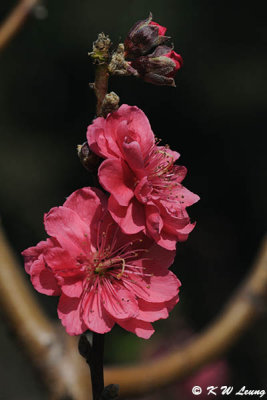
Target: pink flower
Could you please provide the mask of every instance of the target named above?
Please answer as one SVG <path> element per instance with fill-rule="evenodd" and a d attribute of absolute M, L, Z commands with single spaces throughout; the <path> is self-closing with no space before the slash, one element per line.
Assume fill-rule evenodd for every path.
<path fill-rule="evenodd" d="M 159 319 L 168 317 L 168 313 L 178 301 L 178 295 L 180 283 L 174 274 L 167 269 L 173 262 L 175 252 L 163 249 L 148 239 L 141 233 L 129 236 L 124 234 L 110 216 L 106 208 L 107 198 L 100 190 L 88 188 L 78 190 L 68 197 L 63 206 L 53 208 L 44 216 L 45 229 L 51 237 L 35 246 L 27 249 L 22 253 L 25 258 L 25 271 L 30 274 L 32 282 L 36 290 L 47 295 L 60 295 L 58 307 L 58 315 L 67 332 L 71 335 L 77 335 L 89 329 L 99 333 L 109 332 L 115 323 L 143 338 L 149 338 L 154 331 L 151 323 Z"/>
<path fill-rule="evenodd" d="M 144 113 L 136 107 L 126 105 L 122 105 L 117 111 L 109 115 L 106 119 L 98 118 L 88 127 L 87 136 L 89 146 L 96 154 L 106 159 L 101 164 L 99 170 L 99 180 L 103 187 L 111 194 L 108 204 L 109 210 L 113 218 L 126 234 L 135 234 L 142 231 L 164 248 L 174 251 L 177 241 L 185 241 L 195 225 L 191 223 L 185 208 L 199 200 L 198 196 L 188 190 L 181 184 L 187 172 L 185 167 L 175 165 L 175 161 L 179 158 L 179 154 L 166 147 L 157 145 L 148 120 Z"/>

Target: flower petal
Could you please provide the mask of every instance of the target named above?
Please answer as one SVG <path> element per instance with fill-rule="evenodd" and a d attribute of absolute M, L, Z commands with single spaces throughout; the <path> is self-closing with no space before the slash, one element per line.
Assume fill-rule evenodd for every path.
<path fill-rule="evenodd" d="M 137 302 L 135 298 L 130 291 L 126 290 L 122 288 L 117 288 L 112 290 L 108 290 L 108 287 L 102 289 L 102 297 L 104 301 L 103 304 L 106 311 L 115 319 L 128 319 L 134 317 L 138 315 L 139 310 Z"/>
<path fill-rule="evenodd" d="M 41 255 L 38 260 L 35 261 L 32 266 L 31 273 L 31 280 L 34 287 L 38 292 L 48 295 L 53 296 L 59 295 L 61 292 L 60 288 L 56 279 L 53 273 L 47 268 L 46 268 L 43 256 Z"/>
<path fill-rule="evenodd" d="M 144 339 L 149 339 L 151 336 L 155 331 L 152 325 L 148 322 L 147 322 L 131 318 L 133 319 L 125 320 L 120 320 L 116 321 L 121 327 L 129 331 L 134 333 L 139 337 L 143 338 Z"/>
<path fill-rule="evenodd" d="M 123 160 L 116 159 L 107 159 L 100 165 L 98 175 L 99 173 L 99 180 L 104 189 L 111 193 L 119 204 L 123 206 L 127 206 L 134 195 L 134 184 L 135 182 L 133 173 L 130 170 L 127 165 Z"/>
<path fill-rule="evenodd" d="M 139 312 L 138 319 L 148 322 L 152 322 L 156 321 L 160 319 L 165 319 L 167 318 L 169 314 L 165 302 L 161 303 L 155 303 L 147 302 L 142 299 L 138 299 L 138 303 L 140 311 Z"/>
<path fill-rule="evenodd" d="M 107 158 L 110 154 L 107 141 L 105 135 L 106 124 L 106 120 L 102 117 L 99 117 L 94 120 L 92 124 L 88 126 L 87 133 L 87 138 L 90 149 L 92 151 L 98 155 L 98 156 L 102 157 Z"/>
<path fill-rule="evenodd" d="M 101 290 L 97 292 L 92 289 L 88 294 L 86 299 L 84 300 L 84 304 L 82 316 L 84 322 L 89 329 L 95 332 L 100 333 L 105 333 L 111 330 L 115 323 L 105 310 L 102 304 L 101 294 Z"/>
<path fill-rule="evenodd" d="M 150 237 L 151 237 L 156 241 L 158 241 L 160 237 L 160 233 L 162 229 L 163 225 L 163 221 L 160 215 L 159 209 L 158 208 L 155 204 L 151 203 L 150 203 L 145 206 L 146 217 L 146 225 L 147 231 Z"/>
<path fill-rule="evenodd" d="M 142 110 L 135 106 L 131 106 L 124 104 L 112 115 L 114 115 L 121 120 L 127 120 L 127 126 L 129 131 L 128 135 L 132 137 L 132 139 L 138 141 L 142 153 L 144 158 L 148 154 L 151 148 L 155 142 L 155 138 L 153 133 L 148 119 Z"/>
<path fill-rule="evenodd" d="M 167 250 L 171 250 L 171 251 L 176 249 L 177 237 L 177 235 L 173 234 L 168 232 L 163 229 L 160 236 L 159 241 L 158 239 L 157 244 L 161 246 Z"/>
<path fill-rule="evenodd" d="M 40 242 L 35 246 L 30 247 L 24 250 L 21 254 L 23 255 L 25 264 L 25 269 L 28 274 L 30 274 L 31 269 L 32 265 L 38 258 L 42 253 L 43 251 L 49 247 L 52 247 L 56 245 L 56 240 L 50 238 L 45 241 Z"/>
<path fill-rule="evenodd" d="M 95 222 L 99 220 L 100 216 L 103 212 L 103 207 L 105 207 L 107 203 L 107 197 L 101 190 L 94 188 L 86 187 L 81 189 L 77 190 L 68 197 L 63 206 L 71 209 L 78 214 L 81 219 L 88 225 L 95 224 Z"/>
<path fill-rule="evenodd" d="M 128 290 L 130 290 L 138 297 L 146 301 L 155 303 L 159 303 L 171 300 L 173 298 L 178 294 L 181 283 L 174 274 L 170 271 L 162 271 L 160 272 L 151 268 L 151 270 L 146 270 L 146 273 L 150 273 L 154 271 L 156 275 L 149 277 L 143 277 L 135 275 L 133 279 L 129 280 L 124 280 L 124 284 Z"/>
<path fill-rule="evenodd" d="M 88 329 L 81 317 L 81 303 L 79 298 L 74 298 L 69 297 L 64 294 L 62 294 L 59 301 L 58 308 L 58 316 L 60 319 L 68 334 L 73 335 L 78 335 L 82 333 Z"/>
<path fill-rule="evenodd" d="M 131 141 L 131 139 L 125 136 L 124 141 L 122 147 L 123 147 L 123 151 L 125 159 L 132 170 L 135 171 L 138 176 L 141 177 L 144 175 L 144 163 L 143 155 L 142 154 L 139 143 L 136 141 Z"/>
<path fill-rule="evenodd" d="M 44 218 L 45 228 L 48 234 L 55 237 L 58 241 L 62 247 L 68 251 L 70 255 L 74 256 L 78 256 L 81 252 L 88 252 L 88 247 L 90 250 L 90 243 L 88 239 L 90 236 L 90 232 L 89 228 L 85 222 L 81 220 L 77 213 L 70 209 L 66 207 L 56 207 L 51 209 L 48 214 L 46 214 Z"/>
<path fill-rule="evenodd" d="M 129 234 L 134 234 L 144 230 L 145 226 L 145 219 L 143 206 L 135 199 L 132 199 L 128 207 L 124 207 L 120 205 L 112 195 L 111 195 L 109 199 L 108 206 L 113 219 L 116 221 L 124 233 Z"/>

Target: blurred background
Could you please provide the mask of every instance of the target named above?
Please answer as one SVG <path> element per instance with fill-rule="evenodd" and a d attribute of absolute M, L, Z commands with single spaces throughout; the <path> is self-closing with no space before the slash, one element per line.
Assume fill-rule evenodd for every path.
<path fill-rule="evenodd" d="M 181 298 L 168 320 L 155 323 L 156 332 L 149 341 L 142 340 L 118 327 L 107 335 L 105 356 L 107 364 L 124 363 L 152 358 L 169 350 L 203 328 L 215 317 L 250 267 L 266 228 L 266 177 L 266 73 L 267 62 L 266 45 L 266 17 L 259 2 L 246 3 L 242 1 L 134 0 L 112 2 L 81 0 L 46 0 L 36 8 L 20 32 L 0 55 L 0 210 L 2 222 L 11 243 L 19 258 L 22 250 L 37 243 L 46 236 L 43 227 L 43 214 L 52 207 L 63 203 L 66 196 L 78 188 L 92 184 L 90 177 L 81 165 L 76 154 L 76 145 L 85 141 L 86 128 L 94 116 L 95 99 L 87 84 L 94 80 L 93 69 L 87 55 L 98 33 L 103 31 L 110 36 L 114 44 L 123 41 L 129 29 L 136 21 L 148 17 L 149 10 L 153 12 L 153 20 L 168 28 L 167 34 L 173 38 L 175 50 L 184 57 L 184 66 L 176 75 L 177 88 L 154 86 L 132 78 L 111 78 L 109 88 L 121 96 L 121 102 L 139 106 L 148 116 L 155 134 L 181 154 L 180 163 L 189 169 L 184 185 L 201 196 L 201 201 L 188 210 L 192 219 L 198 222 L 187 243 L 179 244 L 174 269 L 182 283 Z M 231 385 L 238 389 L 244 385 L 251 389 L 266 389 L 267 375 L 267 321 L 262 318 L 247 332 L 224 358 L 201 371 L 199 375 L 150 396 L 144 396 L 143 400 L 180 399 L 194 399 L 191 389 L 193 385 Z M 0 317 L 0 400 L 48 399 L 45 389 L 6 325 L 4 319 Z M 37 299 L 51 317 L 55 319 L 57 299 L 35 293 Z M 13 0 L 2 0 L 0 4 L 1 21 L 17 2 Z"/>

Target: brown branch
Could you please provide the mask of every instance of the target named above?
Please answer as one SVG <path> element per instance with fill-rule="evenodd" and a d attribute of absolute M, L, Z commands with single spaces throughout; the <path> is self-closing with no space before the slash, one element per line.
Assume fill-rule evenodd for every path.
<path fill-rule="evenodd" d="M 14 8 L 0 27 L 0 51 L 4 49 L 5 47 L 17 32 L 22 26 L 25 20 L 33 8 L 38 2 L 38 0 L 20 0 L 16 7 Z"/>
<path fill-rule="evenodd" d="M 102 107 L 103 101 L 107 93 L 108 87 L 108 79 L 109 77 L 108 68 L 106 64 L 102 64 L 104 65 L 97 65 L 96 70 L 94 88 L 97 99 L 96 114 L 98 116 L 102 116 Z"/>
<path fill-rule="evenodd" d="M 0 303 L 1 309 L 10 326 L 20 341 L 26 354 L 30 357 L 34 365 L 39 371 L 49 390 L 53 395 L 53 399 L 57 400 L 63 398 L 68 395 L 75 400 L 89 400 L 91 391 L 90 377 L 86 367 L 77 351 L 77 339 L 68 336 L 61 327 L 55 327 L 47 318 L 43 313 L 30 287 L 25 278 L 25 273 L 15 257 L 3 233 L 0 228 Z"/>
<path fill-rule="evenodd" d="M 203 332 L 179 349 L 150 362 L 138 364 L 133 366 L 106 368 L 105 373 L 105 384 L 116 382 L 120 384 L 120 392 L 122 396 L 131 396 L 154 390 L 167 385 L 189 375 L 207 363 L 221 355 L 230 348 L 244 331 L 250 326 L 265 305 L 267 281 L 267 238 L 262 245 L 260 253 L 251 272 L 248 277 L 217 319 Z M 26 282 L 18 264 L 3 234 L 0 231 L 0 302 L 4 313 L 34 364 L 41 372 L 44 379 L 53 396 L 53 400 L 58 400 L 67 395 L 74 400 L 86 400 L 90 397 L 91 389 L 89 373 L 85 362 L 77 352 L 77 339 L 66 335 L 61 327 L 55 328 L 42 313 Z"/>

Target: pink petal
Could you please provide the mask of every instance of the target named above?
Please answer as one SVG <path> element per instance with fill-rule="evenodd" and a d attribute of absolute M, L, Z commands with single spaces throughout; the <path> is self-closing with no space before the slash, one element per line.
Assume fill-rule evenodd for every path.
<path fill-rule="evenodd" d="M 183 241 L 187 240 L 189 233 L 191 233 L 194 228 L 196 224 L 197 223 L 190 223 L 185 226 L 185 227 L 178 230 L 177 231 L 177 236 L 179 241 Z"/>
<path fill-rule="evenodd" d="M 34 287 L 38 292 L 48 295 L 52 296 L 59 295 L 61 291 L 56 279 L 52 272 L 47 268 L 46 268 L 43 256 L 41 255 L 39 259 L 34 262 L 31 269 L 31 280 Z"/>
<path fill-rule="evenodd" d="M 174 298 L 178 294 L 181 284 L 175 274 L 174 274 L 170 271 L 168 271 L 166 275 L 161 276 L 157 276 L 155 275 L 151 277 L 149 285 L 150 285 L 149 296 L 152 302 L 152 298 L 159 302 L 164 301 L 168 301 Z"/>
<path fill-rule="evenodd" d="M 138 170 L 143 170 L 144 168 L 144 161 L 142 153 L 140 147 L 139 143 L 136 141 L 132 141 L 127 137 L 124 138 L 123 147 L 122 145 L 125 159 L 129 165 L 132 170 L 137 172 L 138 175 Z"/>
<path fill-rule="evenodd" d="M 133 234 L 137 233 L 141 231 L 145 228 L 145 219 L 143 206 L 135 199 L 132 199 L 128 207 L 124 207 L 120 205 L 112 195 L 111 195 L 108 203 L 108 207 L 113 219 L 116 221 L 124 233 L 129 234 Z"/>
<path fill-rule="evenodd" d="M 51 209 L 48 214 L 46 214 L 44 218 L 45 228 L 48 234 L 55 237 L 63 248 L 67 250 L 71 256 L 77 256 L 83 252 L 88 252 L 88 249 L 90 249 L 90 244 L 87 237 L 90 237 L 90 233 L 89 228 L 85 222 L 81 220 L 77 213 L 70 209 L 66 207 L 56 207 Z"/>
<path fill-rule="evenodd" d="M 106 138 L 105 137 L 106 121 L 104 118 L 100 117 L 94 120 L 92 124 L 88 126 L 87 133 L 87 138 L 90 149 L 99 156 L 105 158 L 109 156 L 110 154 Z"/>
<path fill-rule="evenodd" d="M 157 244 L 168 250 L 175 250 L 177 241 L 178 240 L 177 235 L 173 234 L 168 232 L 163 229 L 160 236 L 159 241 L 158 239 Z"/>
<path fill-rule="evenodd" d="M 134 195 L 133 191 L 134 185 L 134 176 L 128 167 L 126 163 L 122 160 L 114 159 L 106 159 L 101 165 L 99 169 L 99 180 L 101 184 L 107 191 L 111 193 L 119 204 L 123 206 L 127 206 Z"/>
<path fill-rule="evenodd" d="M 138 183 L 136 186 L 135 191 L 135 195 L 139 202 L 143 203 L 144 204 L 148 203 L 150 199 L 151 191 L 152 191 L 151 186 L 148 182 L 147 177 L 143 177 Z"/>
<path fill-rule="evenodd" d="M 141 150 L 143 157 L 148 154 L 155 141 L 154 135 L 151 129 L 150 124 L 145 114 L 139 108 L 135 106 L 131 106 L 124 104 L 117 111 L 117 118 L 120 118 L 120 120 L 127 120 L 128 131 L 132 133 L 130 135 L 134 141 L 135 140 L 139 142 Z"/>
<path fill-rule="evenodd" d="M 163 223 L 158 207 L 152 203 L 146 205 L 145 209 L 146 213 L 146 225 L 149 236 L 150 236 L 156 241 L 158 241 L 160 237 L 160 233 L 162 229 L 163 225 Z"/>
<path fill-rule="evenodd" d="M 172 168 L 174 168 L 174 172 L 176 176 L 176 181 L 177 183 L 181 183 L 184 179 L 187 173 L 187 168 L 183 166 L 176 165 Z"/>
<path fill-rule="evenodd" d="M 179 293 L 180 282 L 174 274 L 170 271 L 158 271 L 152 268 L 150 270 L 146 270 L 146 273 L 152 273 L 153 270 L 157 275 L 152 276 L 149 278 L 143 278 L 137 275 L 130 281 L 124 281 L 124 284 L 128 290 L 130 290 L 138 297 L 146 301 L 154 303 L 159 303 L 171 300 L 173 298 Z"/>
<path fill-rule="evenodd" d="M 106 288 L 102 288 L 102 297 L 104 301 L 103 304 L 106 311 L 115 319 L 126 319 L 137 316 L 139 311 L 138 305 L 136 300 L 134 296 L 128 291 L 122 288 L 116 289 L 113 294 Z"/>
<path fill-rule="evenodd" d="M 134 260 L 132 264 L 143 267 L 147 270 L 148 268 L 150 273 L 155 273 L 159 275 L 162 273 L 165 274 L 166 270 L 173 264 L 176 253 L 175 251 L 169 251 L 153 242 L 151 243 L 151 239 L 149 244 L 144 241 L 144 248 L 148 248 L 148 252 L 146 253 L 145 260 Z"/>
<path fill-rule="evenodd" d="M 116 321 L 121 327 L 129 331 L 134 333 L 139 337 L 146 339 L 149 339 L 151 336 L 155 331 L 150 323 L 136 319 L 130 319 L 128 320 L 123 320 L 125 321 L 120 320 Z"/>
<path fill-rule="evenodd" d="M 78 335 L 82 333 L 88 329 L 81 317 L 81 303 L 79 298 L 71 298 L 62 293 L 59 301 L 58 308 L 58 317 L 60 318 L 63 325 L 66 329 L 67 333 L 71 335 Z"/>
<path fill-rule="evenodd" d="M 47 239 L 46 241 L 42 241 L 37 244 L 37 245 L 24 250 L 21 254 L 23 255 L 25 264 L 25 269 L 28 274 L 30 274 L 31 267 L 32 265 L 38 258 L 42 253 L 43 251 L 49 247 L 53 247 L 55 245 L 56 241 L 52 239 Z"/>
<path fill-rule="evenodd" d="M 179 159 L 180 158 L 180 154 L 178 152 L 174 151 L 169 148 L 168 148 L 165 146 L 157 146 L 157 149 L 163 151 L 164 153 L 166 152 L 172 159 L 173 163 Z"/>
<path fill-rule="evenodd" d="M 70 275 L 77 274 L 79 271 L 76 264 L 76 260 L 72 257 L 70 255 L 67 251 L 59 247 L 55 247 L 53 248 L 47 249 L 44 253 L 44 255 L 45 261 L 50 268 L 51 268 L 54 273 L 57 273 L 68 276 Z"/>
<path fill-rule="evenodd" d="M 142 299 L 138 299 L 138 304 L 140 309 L 138 317 L 140 320 L 148 322 L 152 322 L 156 321 L 160 319 L 165 319 L 167 318 L 169 314 L 165 302 L 161 303 L 155 303 L 147 302 Z"/>
<path fill-rule="evenodd" d="M 182 187 L 177 190 L 178 194 L 178 200 L 182 202 L 183 207 L 187 207 L 190 206 L 198 201 L 199 201 L 200 197 L 192 192 L 188 190 L 188 189 L 181 185 L 181 186 Z"/>
<path fill-rule="evenodd" d="M 83 320 L 87 327 L 91 330 L 98 333 L 105 333 L 111 330 L 115 323 L 111 317 L 107 313 L 103 307 L 102 302 L 101 294 L 91 290 L 87 297 L 84 301 L 84 305 L 82 315 Z"/>
<path fill-rule="evenodd" d="M 172 299 L 165 303 L 168 310 L 170 312 L 173 308 L 179 301 L 179 296 L 177 293 L 177 296 L 176 296 Z"/>
<path fill-rule="evenodd" d="M 83 291 L 83 281 L 81 280 L 77 280 L 76 282 L 74 278 L 66 278 L 63 283 L 61 287 L 62 291 L 66 296 L 71 297 L 80 297 Z"/>
<path fill-rule="evenodd" d="M 78 214 L 81 219 L 89 226 L 99 220 L 100 217 L 103 212 L 103 208 L 107 203 L 107 197 L 101 190 L 94 188 L 87 187 L 77 190 L 68 197 L 63 206 L 71 209 Z"/>
<path fill-rule="evenodd" d="M 68 252 L 61 248 L 54 248 L 46 251 L 44 257 L 47 264 L 56 276 L 59 278 L 62 291 L 69 297 L 78 297 L 82 294 L 83 288 L 83 281 L 85 277 L 84 271 L 81 271 L 79 263 L 77 266 L 76 260 L 70 256 Z"/>

